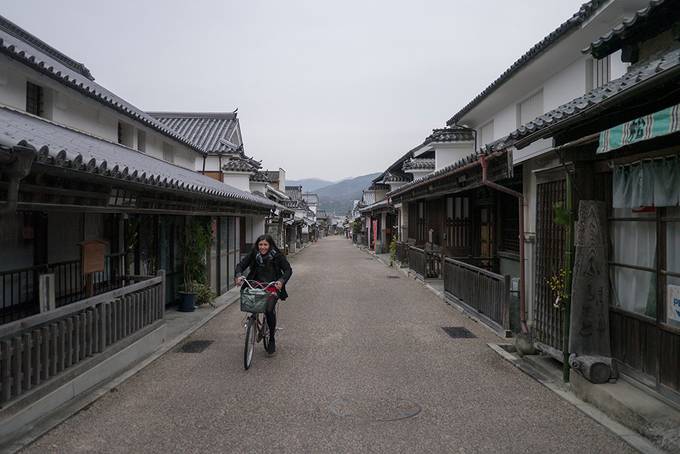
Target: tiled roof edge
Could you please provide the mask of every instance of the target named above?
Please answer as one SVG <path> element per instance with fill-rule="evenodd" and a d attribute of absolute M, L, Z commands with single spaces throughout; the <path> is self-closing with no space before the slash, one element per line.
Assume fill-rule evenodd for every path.
<path fill-rule="evenodd" d="M 578 12 L 532 47 L 525 53 L 494 81 L 470 102 L 455 114 L 447 121 L 447 125 L 455 124 L 475 107 L 528 64 L 541 54 L 589 19 L 600 6 L 608 1 L 606 0 L 590 0 L 582 5 Z"/>

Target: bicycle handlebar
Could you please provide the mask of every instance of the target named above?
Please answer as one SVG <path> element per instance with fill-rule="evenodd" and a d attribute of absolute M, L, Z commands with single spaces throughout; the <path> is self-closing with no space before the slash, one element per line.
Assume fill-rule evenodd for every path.
<path fill-rule="evenodd" d="M 250 289 L 257 289 L 255 288 L 266 289 L 270 287 L 270 286 L 274 286 L 278 281 L 273 281 L 266 284 L 262 282 L 254 281 L 255 280 L 249 281 L 248 279 L 244 278 L 243 277 L 243 281 L 247 284 Z M 253 287 L 252 283 L 251 282 L 255 284 L 256 287 Z"/>

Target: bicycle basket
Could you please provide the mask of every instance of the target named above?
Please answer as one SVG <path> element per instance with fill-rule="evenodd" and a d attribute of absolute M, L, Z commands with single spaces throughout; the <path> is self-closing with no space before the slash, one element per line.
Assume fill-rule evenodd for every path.
<path fill-rule="evenodd" d="M 265 289 L 256 289 L 246 288 L 241 292 L 240 299 L 240 303 L 241 311 L 252 313 L 261 313 L 266 312 L 268 305 L 275 303 L 278 299 L 278 295 L 264 290 Z"/>

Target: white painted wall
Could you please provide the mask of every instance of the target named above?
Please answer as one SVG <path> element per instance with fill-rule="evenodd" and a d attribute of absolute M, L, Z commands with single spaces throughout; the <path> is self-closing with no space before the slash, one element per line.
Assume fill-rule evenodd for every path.
<path fill-rule="evenodd" d="M 3 55 L 0 55 L 0 103 L 22 111 L 26 109 L 26 82 L 30 81 L 43 87 L 46 99 L 45 106 L 45 118 L 50 119 L 56 123 L 64 125 L 109 141 L 117 143 L 118 137 L 118 122 L 120 121 L 132 126 L 135 132 L 132 136 L 132 148 L 137 148 L 137 129 L 146 133 L 146 153 L 162 159 L 163 142 L 170 144 L 174 151 L 174 164 L 194 170 L 199 157 L 202 165 L 202 156 L 176 140 L 147 127 L 142 123 L 122 115 L 116 111 L 69 88 Z"/>
<path fill-rule="evenodd" d="M 546 80 L 543 86 L 543 90 L 544 112 L 549 111 L 576 98 L 586 93 L 586 57 L 584 56 L 573 62 Z"/>
<path fill-rule="evenodd" d="M 263 194 L 265 194 L 267 182 L 260 182 L 250 181 L 249 184 L 249 188 L 250 192 L 259 192 Z"/>
<path fill-rule="evenodd" d="M 246 216 L 246 242 L 249 244 L 253 244 L 259 236 L 265 234 L 265 216 Z"/>
<path fill-rule="evenodd" d="M 224 172 L 224 183 L 229 185 L 240 190 L 248 192 L 250 191 L 250 179 L 249 181 L 250 174 L 242 172 Z"/>
<path fill-rule="evenodd" d="M 453 164 L 459 161 L 472 153 L 474 146 L 474 142 L 459 142 L 455 143 L 435 144 L 435 171 L 436 171 Z"/>

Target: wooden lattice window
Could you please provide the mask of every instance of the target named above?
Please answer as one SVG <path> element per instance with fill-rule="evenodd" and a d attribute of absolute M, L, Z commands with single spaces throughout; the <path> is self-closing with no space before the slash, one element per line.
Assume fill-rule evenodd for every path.
<path fill-rule="evenodd" d="M 40 116 L 44 116 L 44 92 L 42 87 L 27 81 L 26 94 L 26 112 L 35 115 Z"/>

